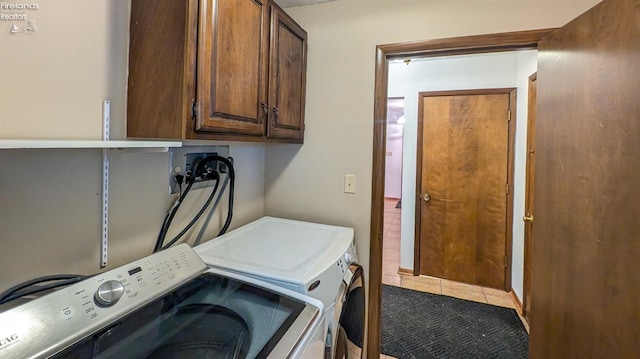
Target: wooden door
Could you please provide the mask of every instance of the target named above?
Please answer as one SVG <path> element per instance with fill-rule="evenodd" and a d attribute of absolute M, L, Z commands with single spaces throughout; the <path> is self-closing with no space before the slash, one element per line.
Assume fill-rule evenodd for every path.
<path fill-rule="evenodd" d="M 201 0 L 198 49 L 197 88 L 198 95 L 196 131 L 207 131 L 227 133 L 263 135 L 267 114 L 268 29 L 268 5 L 265 0 Z"/>
<path fill-rule="evenodd" d="M 534 201 L 535 179 L 534 173 L 535 159 L 535 130 L 537 86 L 537 74 L 534 74 L 529 77 L 528 94 L 527 138 L 527 154 L 525 188 L 525 214 L 522 219 L 524 222 L 524 264 L 523 287 L 523 313 L 525 318 L 529 321 L 530 307 L 530 272 L 530 260 L 531 242 L 534 219 Z"/>
<path fill-rule="evenodd" d="M 288 139 L 302 143 L 304 132 L 304 111 L 306 84 L 306 67 L 307 33 L 289 17 L 285 12 L 275 5 L 272 5 L 271 16 L 270 69 L 269 91 L 270 97 L 269 103 L 270 107 L 269 122 L 266 135 L 270 138 Z"/>
<path fill-rule="evenodd" d="M 496 288 L 506 288 L 506 256 L 510 247 L 507 238 L 508 217 L 509 145 L 509 113 L 515 90 L 509 89 L 432 93 L 421 93 L 419 113 L 423 115 L 420 121 L 419 182 L 419 252 L 420 274 Z"/>
<path fill-rule="evenodd" d="M 532 243 L 530 358 L 636 358 L 640 352 L 640 149 L 640 102 L 637 97 L 640 92 L 640 0 L 606 0 L 542 40 L 539 44 L 537 94 L 535 224 Z"/>

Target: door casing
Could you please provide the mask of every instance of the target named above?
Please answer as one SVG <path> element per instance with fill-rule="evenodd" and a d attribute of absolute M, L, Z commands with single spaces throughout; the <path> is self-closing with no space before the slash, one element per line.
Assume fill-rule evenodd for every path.
<path fill-rule="evenodd" d="M 534 191 L 535 191 L 534 182 L 535 140 L 536 100 L 537 82 L 537 72 L 529 77 L 528 107 L 527 128 L 527 156 L 525 180 L 525 217 L 533 214 L 534 205 L 533 200 Z M 527 222 L 523 217 L 525 231 L 524 236 L 524 264 L 522 309 L 524 318 L 529 322 L 530 310 L 530 296 L 531 292 L 530 287 L 531 238 L 533 229 L 533 221 Z"/>
<path fill-rule="evenodd" d="M 380 356 L 380 330 L 381 308 L 383 220 L 384 208 L 384 180 L 386 145 L 386 106 L 388 87 L 388 69 L 390 60 L 399 59 L 445 56 L 531 49 L 537 49 L 539 41 L 545 36 L 553 32 L 556 28 L 480 35 L 381 45 L 376 46 L 376 58 L 374 92 L 374 115 L 372 189 L 371 216 L 370 225 L 369 292 L 367 314 L 367 357 L 376 358 Z"/>

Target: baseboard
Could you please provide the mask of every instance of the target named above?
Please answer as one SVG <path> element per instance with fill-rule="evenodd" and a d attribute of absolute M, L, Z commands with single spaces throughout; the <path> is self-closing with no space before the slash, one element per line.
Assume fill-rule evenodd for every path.
<path fill-rule="evenodd" d="M 510 293 L 515 304 L 516 308 L 515 308 L 518 313 L 522 316 L 523 314 L 523 308 L 521 300 L 518 297 L 516 293 L 512 290 L 511 289 Z"/>
<path fill-rule="evenodd" d="M 409 275 L 413 276 L 414 274 L 413 269 L 410 269 L 399 267 L 398 272 L 398 274 Z"/>

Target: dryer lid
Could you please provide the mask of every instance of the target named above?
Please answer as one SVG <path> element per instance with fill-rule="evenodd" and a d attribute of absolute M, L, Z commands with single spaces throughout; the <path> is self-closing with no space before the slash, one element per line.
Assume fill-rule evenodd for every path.
<path fill-rule="evenodd" d="M 306 274 L 316 267 L 324 268 L 336 262 L 345 252 L 353 240 L 353 228 L 326 225 L 269 217 L 264 217 L 260 219 L 196 247 L 194 249 L 207 264 L 262 276 L 266 276 L 287 281 L 295 280 L 304 281 Z"/>

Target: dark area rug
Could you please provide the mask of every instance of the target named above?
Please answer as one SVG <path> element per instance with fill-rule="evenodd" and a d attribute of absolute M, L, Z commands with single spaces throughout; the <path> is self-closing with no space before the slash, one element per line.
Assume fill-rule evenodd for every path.
<path fill-rule="evenodd" d="M 515 310 L 439 295 L 415 291 L 387 285 L 382 285 L 381 353 L 403 359 L 414 358 L 510 358 L 528 358 L 528 335 Z"/>
<path fill-rule="evenodd" d="M 401 209 L 401 201 L 398 201 L 395 207 L 395 208 L 400 209 Z"/>

